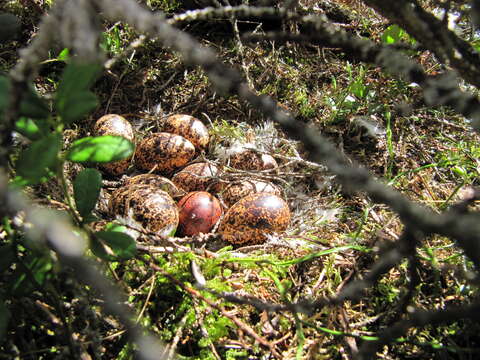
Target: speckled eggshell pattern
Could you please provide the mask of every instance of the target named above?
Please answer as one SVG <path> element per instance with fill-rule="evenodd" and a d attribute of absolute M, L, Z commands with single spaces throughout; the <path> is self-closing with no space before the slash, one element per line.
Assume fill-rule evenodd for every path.
<path fill-rule="evenodd" d="M 95 136 L 114 135 L 123 137 L 130 141 L 134 142 L 134 131 L 132 126 L 126 119 L 119 115 L 115 114 L 107 114 L 98 119 L 95 124 L 93 130 L 94 137 Z M 99 168 L 110 175 L 116 176 L 124 174 L 130 166 L 131 158 L 104 164 L 99 164 Z"/>
<path fill-rule="evenodd" d="M 178 226 L 179 214 L 175 201 L 166 192 L 146 184 L 134 184 L 129 186 L 125 186 L 118 189 L 113 193 L 110 199 L 110 211 L 115 215 L 126 218 L 130 218 L 141 225 L 145 230 L 158 233 L 161 236 L 168 236 L 173 234 Z"/>
<path fill-rule="evenodd" d="M 290 224 L 291 215 L 287 203 L 282 199 L 274 194 L 266 193 L 256 193 L 243 198 L 233 205 L 227 212 L 222 220 L 218 231 L 224 240 L 233 244 L 260 244 L 266 241 L 268 234 L 284 232 Z"/>
<path fill-rule="evenodd" d="M 204 150 L 207 148 L 209 141 L 209 133 L 207 127 L 198 119 L 192 116 L 188 115 L 180 114 L 176 114 L 171 116 L 166 119 L 164 124 L 163 131 L 183 136 L 187 139 L 194 145 L 196 149 L 200 150 Z"/>
<path fill-rule="evenodd" d="M 229 163 L 231 167 L 242 170 L 247 170 L 251 171 L 272 169 L 277 167 L 278 165 L 275 159 L 271 155 L 265 154 L 261 154 L 249 149 L 245 149 L 245 150 L 235 153 L 230 156 L 230 161 Z"/>
<path fill-rule="evenodd" d="M 202 191 L 198 191 L 189 193 L 178 202 L 179 214 L 179 219 L 178 234 L 181 236 L 192 236 L 201 233 L 209 233 L 220 218 L 223 212 L 219 200 L 209 193 Z"/>
<path fill-rule="evenodd" d="M 187 166 L 173 176 L 172 180 L 175 185 L 187 192 L 196 191 L 203 191 L 207 190 L 208 186 L 213 183 L 214 179 L 211 177 L 215 177 L 218 173 L 218 168 L 214 165 L 206 162 L 197 163 L 191 164 Z"/>
<path fill-rule="evenodd" d="M 227 206 L 231 206 L 238 201 L 243 198 L 251 194 L 264 192 L 265 193 L 271 193 L 280 196 L 281 192 L 279 188 L 273 184 L 268 182 L 257 180 L 243 180 L 243 181 L 231 184 L 227 186 L 221 195 Z"/>
<path fill-rule="evenodd" d="M 98 119 L 95 124 L 93 129 L 93 133 L 97 136 L 110 135 L 114 135 L 121 136 L 125 138 L 130 141 L 134 141 L 134 131 L 132 126 L 126 119 L 119 115 L 115 114 L 107 114 Z"/>
<path fill-rule="evenodd" d="M 153 133 L 147 136 L 141 141 L 137 147 L 135 158 L 136 164 L 138 168 L 147 171 L 154 171 L 160 173 L 167 174 L 187 164 L 193 157 L 195 153 L 195 148 L 191 142 L 181 136 L 168 133 L 161 132 L 159 133 Z"/>
<path fill-rule="evenodd" d="M 177 198 L 185 196 L 186 192 L 178 188 L 171 180 L 156 174 L 152 174 L 149 173 L 145 174 L 140 174 L 127 179 L 124 185 L 129 186 L 135 184 L 145 184 L 153 186 L 168 193 L 172 198 Z"/>
<path fill-rule="evenodd" d="M 113 162 L 107 163 L 98 164 L 98 167 L 103 171 L 113 176 L 119 176 L 125 174 L 130 166 L 131 160 L 131 158 L 127 158 L 129 159 L 125 159 Z"/>

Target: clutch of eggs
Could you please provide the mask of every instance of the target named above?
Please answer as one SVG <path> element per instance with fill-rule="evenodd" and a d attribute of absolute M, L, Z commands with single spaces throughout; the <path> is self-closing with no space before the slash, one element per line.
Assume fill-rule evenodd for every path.
<path fill-rule="evenodd" d="M 135 158 L 136 168 L 150 173 L 137 175 L 126 180 L 124 186 L 113 192 L 109 204 L 109 210 L 115 216 L 139 228 L 163 236 L 170 236 L 177 231 L 180 236 L 190 236 L 211 231 L 216 223 L 220 220 L 219 232 L 226 241 L 235 244 L 257 244 L 265 242 L 270 234 L 283 232 L 287 229 L 291 216 L 287 203 L 279 197 L 281 192 L 278 187 L 268 182 L 257 180 L 242 180 L 229 184 L 221 183 L 217 186 L 214 182 L 220 171 L 215 165 L 205 162 L 187 165 L 199 151 L 207 150 L 209 142 L 208 130 L 201 121 L 191 116 L 179 114 L 168 117 L 163 124 L 163 131 L 150 134 L 144 137 L 136 147 Z M 263 170 L 278 167 L 275 159 L 269 155 L 259 153 L 245 147 L 229 153 L 229 164 L 234 168 L 248 170 Z M 133 142 L 135 137 L 132 125 L 120 115 L 107 114 L 96 121 L 93 131 L 95 135 L 115 135 L 122 136 Z M 120 161 L 101 165 L 102 169 L 112 175 L 124 174 L 130 164 L 131 158 Z M 218 198 L 205 191 L 211 188 L 221 193 L 223 200 L 230 208 L 221 220 L 223 210 Z M 171 180 L 159 175 L 170 175 L 183 167 Z M 176 204 L 173 198 L 182 199 Z"/>

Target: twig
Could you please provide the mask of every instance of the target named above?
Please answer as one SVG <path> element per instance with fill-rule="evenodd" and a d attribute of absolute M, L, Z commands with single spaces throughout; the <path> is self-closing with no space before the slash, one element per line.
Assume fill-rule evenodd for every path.
<path fill-rule="evenodd" d="M 416 327 L 422 327 L 428 325 L 436 325 L 454 320 L 465 319 L 476 321 L 480 321 L 480 302 L 477 301 L 469 305 L 455 306 L 448 307 L 442 311 L 428 311 L 422 310 L 410 311 L 408 319 L 397 322 L 394 326 L 390 326 L 381 333 L 378 341 L 366 342 L 362 345 L 358 354 L 358 359 L 363 360 L 371 359 L 375 357 L 374 355 L 382 346 L 403 335 L 409 328 Z"/>
<path fill-rule="evenodd" d="M 456 35 L 441 19 L 437 19 L 434 15 L 424 10 L 416 0 L 407 0 L 390 3 L 380 0 L 362 0 L 368 5 L 374 8 L 382 14 L 405 29 L 427 48 L 434 53 L 439 60 L 447 65 L 456 69 L 463 78 L 470 83 L 476 86 L 480 86 L 480 69 L 478 65 L 480 62 L 480 57 L 471 44 Z"/>
<path fill-rule="evenodd" d="M 147 360 L 164 359 L 158 355 L 163 353 L 164 349 L 160 344 L 149 335 L 145 335 L 144 330 L 132 320 L 131 311 L 124 301 L 117 288 L 106 279 L 98 269 L 95 263 L 84 258 L 85 240 L 72 229 L 70 224 L 58 217 L 52 216 L 48 210 L 41 210 L 29 205 L 21 195 L 11 189 L 7 191 L 5 175 L 0 172 L 0 202 L 3 206 L 2 211 L 12 215 L 21 212 L 25 213 L 25 223 L 29 225 L 24 230 L 28 233 L 31 240 L 49 247 L 55 251 L 60 261 L 66 266 L 71 268 L 81 282 L 87 284 L 104 297 L 103 305 L 106 310 L 117 317 L 125 327 L 130 340 L 138 345 L 139 350 L 138 355 L 140 359 Z"/>
<path fill-rule="evenodd" d="M 155 264 L 151 261 L 150 265 L 152 269 L 160 273 L 174 283 L 180 287 L 195 298 L 199 299 L 203 301 L 213 308 L 217 310 L 224 316 L 229 319 L 243 331 L 254 339 L 260 344 L 265 347 L 269 349 L 274 356 L 278 359 L 282 358 L 274 346 L 268 341 L 257 334 L 250 326 L 246 324 L 236 317 L 228 312 L 220 306 L 205 297 L 197 290 L 189 287 Z"/>
<path fill-rule="evenodd" d="M 188 311 L 182 318 L 178 324 L 178 328 L 176 332 L 173 340 L 169 346 L 168 349 L 168 353 L 166 359 L 167 360 L 171 359 L 174 357 L 175 351 L 179 341 L 180 341 L 181 335 L 184 329 L 188 315 Z"/>

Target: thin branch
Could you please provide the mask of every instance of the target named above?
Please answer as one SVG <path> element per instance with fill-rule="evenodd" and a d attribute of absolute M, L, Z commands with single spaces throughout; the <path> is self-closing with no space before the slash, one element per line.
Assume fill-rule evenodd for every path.
<path fill-rule="evenodd" d="M 2 207 L 2 212 L 11 216 L 21 212 L 25 214 L 24 229 L 30 239 L 46 246 L 54 250 L 63 264 L 73 269 L 73 273 L 77 275 L 78 280 L 90 286 L 103 297 L 105 309 L 118 318 L 126 328 L 128 336 L 132 342 L 138 345 L 139 350 L 138 355 L 140 359 L 148 360 L 163 359 L 159 354 L 164 354 L 164 347 L 150 336 L 144 334 L 145 330 L 136 324 L 131 310 L 126 304 L 124 297 L 112 283 L 104 277 L 94 262 L 86 259 L 84 253 L 87 244 L 84 238 L 74 231 L 68 221 L 58 216 L 52 216 L 51 211 L 35 208 L 30 204 L 17 192 L 7 188 L 6 176 L 0 172 L 0 203 Z"/>
<path fill-rule="evenodd" d="M 448 307 L 444 310 L 436 311 L 414 310 L 410 311 L 408 319 L 397 322 L 396 324 L 385 329 L 380 335 L 378 341 L 366 342 L 361 346 L 358 356 L 359 360 L 375 358 L 375 353 L 380 350 L 383 346 L 404 335 L 408 329 L 415 327 L 420 328 L 429 325 L 437 325 L 450 322 L 453 320 L 457 321 L 461 319 L 467 319 L 478 322 L 480 319 L 480 303 L 478 301 L 469 305 L 454 306 Z"/>
<path fill-rule="evenodd" d="M 365 3 L 378 11 L 385 17 L 398 24 L 413 36 L 417 40 L 436 55 L 439 60 L 449 66 L 453 67 L 468 82 L 478 87 L 480 86 L 480 56 L 476 50 L 466 41 L 456 35 L 453 31 L 448 28 L 447 24 L 422 8 L 417 0 L 413 0 L 391 1 L 387 2 L 383 0 L 364 0 Z"/>
<path fill-rule="evenodd" d="M 217 310 L 224 316 L 229 319 L 243 331 L 251 337 L 257 342 L 263 346 L 269 349 L 274 356 L 278 359 L 283 359 L 277 351 L 274 345 L 265 339 L 260 336 L 248 325 L 243 322 L 239 319 L 211 300 L 202 295 L 199 291 L 186 285 L 182 282 L 177 279 L 157 265 L 151 262 L 150 265 L 152 269 L 160 273 L 164 276 L 168 278 L 171 282 L 177 285 L 192 296 L 202 301 L 203 301 L 211 307 Z"/>

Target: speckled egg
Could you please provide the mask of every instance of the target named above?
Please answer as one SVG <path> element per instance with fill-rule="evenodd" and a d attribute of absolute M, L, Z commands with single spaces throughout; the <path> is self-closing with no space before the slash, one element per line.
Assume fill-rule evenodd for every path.
<path fill-rule="evenodd" d="M 154 232 L 161 236 L 169 236 L 173 234 L 178 226 L 179 214 L 175 201 L 164 191 L 157 189 L 153 186 L 146 184 L 133 184 L 128 186 L 124 186 L 116 190 L 111 196 L 109 206 L 111 213 L 118 218 L 126 219 L 131 224 L 132 222 L 147 231 Z"/>
<path fill-rule="evenodd" d="M 233 244 L 259 244 L 267 241 L 267 235 L 274 233 L 279 233 L 285 231 L 289 225 L 291 217 L 288 205 L 284 200 L 274 194 L 266 193 L 256 193 L 243 198 L 233 205 L 227 212 L 222 220 L 218 231 L 222 236 L 223 239 Z"/>
<path fill-rule="evenodd" d="M 242 181 L 227 185 L 221 193 L 221 195 L 226 205 L 230 207 L 235 203 L 241 199 L 251 194 L 258 193 L 271 193 L 275 195 L 280 196 L 282 191 L 275 185 L 269 182 L 258 180 L 244 180 Z"/>
<path fill-rule="evenodd" d="M 221 205 L 217 198 L 207 192 L 199 191 L 189 193 L 178 202 L 179 214 L 179 219 L 178 234 L 182 236 L 192 236 L 201 233 L 208 233 L 214 226 L 220 218 L 223 212 Z"/>
<path fill-rule="evenodd" d="M 146 174 L 140 174 L 129 178 L 125 181 L 125 185 L 127 186 L 135 184 L 145 184 L 153 186 L 168 193 L 172 198 L 177 198 L 182 197 L 187 194 L 184 190 L 180 189 L 170 180 L 157 174 L 152 174 L 148 173 Z"/>
<path fill-rule="evenodd" d="M 115 135 L 122 136 L 130 141 L 134 141 L 134 131 L 132 125 L 123 117 L 119 115 L 115 114 L 107 114 L 98 119 L 95 124 L 93 130 L 96 136 L 109 135 Z"/>
<path fill-rule="evenodd" d="M 169 117 L 165 120 L 164 124 L 163 131 L 175 134 L 182 136 L 190 141 L 194 145 L 197 150 L 204 150 L 207 148 L 209 141 L 209 133 L 207 127 L 198 119 L 192 116 L 188 115 L 181 114 L 177 114 Z"/>
<path fill-rule="evenodd" d="M 187 192 L 196 191 L 204 191 L 215 181 L 214 177 L 218 174 L 218 168 L 214 165 L 209 163 L 203 162 L 198 163 L 190 164 L 174 175 L 172 179 L 173 183 L 179 187 Z"/>
<path fill-rule="evenodd" d="M 278 165 L 275 159 L 271 155 L 258 153 L 253 150 L 249 149 L 244 149 L 241 151 L 239 151 L 231 155 L 229 159 L 229 165 L 234 168 L 242 170 L 264 170 L 276 168 Z"/>
<path fill-rule="evenodd" d="M 138 144 L 135 156 L 136 166 L 140 169 L 147 171 L 152 171 L 165 174 L 170 173 L 188 163 L 193 157 L 195 153 L 195 148 L 191 142 L 181 136 L 163 132 L 158 133 L 153 133 L 147 136 Z"/>
<path fill-rule="evenodd" d="M 119 115 L 115 114 L 107 114 L 98 119 L 95 124 L 93 130 L 94 137 L 95 136 L 114 135 L 123 137 L 132 142 L 134 142 L 135 137 L 133 127 L 126 119 Z M 131 162 L 131 158 L 109 163 L 99 164 L 99 168 L 110 175 L 117 176 L 125 173 L 129 167 Z"/>

